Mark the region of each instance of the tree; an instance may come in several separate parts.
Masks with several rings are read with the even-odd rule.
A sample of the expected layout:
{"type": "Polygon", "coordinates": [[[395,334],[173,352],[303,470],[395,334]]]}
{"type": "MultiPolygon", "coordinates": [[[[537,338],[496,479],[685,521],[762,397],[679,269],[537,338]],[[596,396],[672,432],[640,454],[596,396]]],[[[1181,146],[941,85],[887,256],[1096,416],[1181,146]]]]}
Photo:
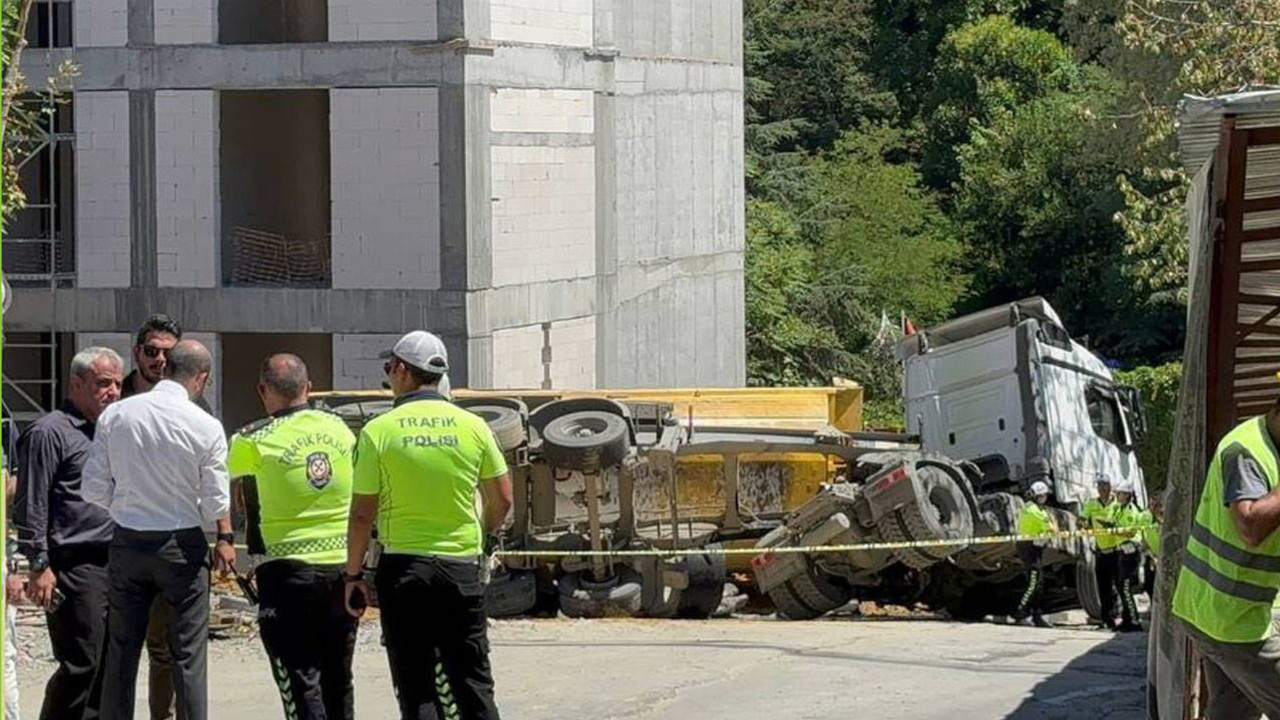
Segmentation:
{"type": "Polygon", "coordinates": [[[1006,16],[995,15],[963,26],[949,33],[938,48],[933,87],[926,100],[924,119],[926,142],[921,164],[924,175],[932,187],[947,189],[958,179],[957,150],[968,141],[974,128],[986,126],[1005,113],[1026,103],[1053,93],[1068,91],[1078,84],[1080,71],[1069,50],[1051,33],[1020,26],[1006,16]]]}
{"type": "Polygon", "coordinates": [[[1114,179],[1125,170],[1123,152],[1113,146],[1113,113],[1122,99],[1115,81],[1098,68],[1084,68],[1081,91],[1056,93],[1030,102],[998,117],[989,127],[979,128],[960,154],[961,178],[956,198],[956,219],[962,225],[974,277],[971,305],[988,306],[1035,294],[1048,296],[1075,334],[1090,336],[1093,346],[1111,357],[1129,362],[1162,360],[1180,344],[1181,314],[1165,306],[1149,307],[1125,276],[1124,235],[1112,218],[1125,201],[1114,179]]]}
{"type": "Polygon", "coordinates": [[[867,15],[868,0],[746,0],[744,11],[746,43],[745,56],[749,113],[753,115],[752,123],[761,126],[782,122],[790,124],[787,134],[775,138],[777,151],[817,150],[829,147],[842,133],[864,121],[882,119],[893,113],[893,96],[877,88],[866,71],[870,26],[867,15]]]}
{"type": "Polygon", "coordinates": [[[1116,218],[1126,232],[1130,278],[1156,302],[1185,302],[1187,256],[1184,202],[1190,180],[1178,164],[1174,134],[1174,100],[1182,94],[1212,95],[1251,85],[1280,84],[1280,0],[1126,0],[1118,25],[1119,34],[1129,49],[1153,61],[1172,66],[1173,71],[1154,76],[1140,67],[1134,82],[1144,82],[1151,90],[1138,94],[1145,137],[1141,145],[1150,155],[1149,160],[1120,180],[1126,203],[1116,218]]]}

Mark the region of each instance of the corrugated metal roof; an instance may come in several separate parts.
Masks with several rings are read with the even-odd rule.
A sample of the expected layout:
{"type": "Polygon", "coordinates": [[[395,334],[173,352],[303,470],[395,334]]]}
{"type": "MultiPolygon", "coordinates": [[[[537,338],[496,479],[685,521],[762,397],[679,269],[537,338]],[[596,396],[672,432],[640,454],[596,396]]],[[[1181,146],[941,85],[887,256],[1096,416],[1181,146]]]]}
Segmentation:
{"type": "MultiPolygon", "coordinates": [[[[1274,401],[1276,389],[1276,371],[1280,370],[1280,239],[1242,242],[1240,249],[1239,298],[1236,333],[1228,333],[1224,341],[1237,342],[1232,384],[1237,413],[1243,417],[1274,401]]],[[[1179,104],[1178,139],[1183,164],[1190,173],[1197,174],[1216,156],[1222,117],[1233,114],[1237,130],[1280,126],[1280,88],[1270,87],[1211,98],[1187,97],[1179,104]]],[[[1246,156],[1244,198],[1248,200],[1280,197],[1280,145],[1249,146],[1246,156]]],[[[1280,227],[1280,210],[1244,212],[1242,220],[1244,232],[1280,227]]],[[[1213,213],[1210,173],[1202,173],[1196,181],[1206,185],[1197,196],[1207,203],[1206,212],[1213,213]]],[[[1194,245],[1208,247],[1216,238],[1193,238],[1194,245]]],[[[1192,228],[1194,234],[1210,230],[1210,224],[1192,228]]]]}
{"type": "MultiPolygon", "coordinates": [[[[1185,96],[1178,106],[1177,121],[1178,143],[1183,165],[1191,175],[1196,174],[1207,160],[1213,156],[1217,146],[1220,121],[1225,114],[1237,115],[1237,128],[1247,128],[1280,125],[1280,86],[1266,86],[1226,95],[1211,97],[1185,96]]],[[[1252,177],[1254,167],[1269,165],[1272,193],[1280,186],[1280,148],[1265,148],[1269,157],[1259,158],[1256,163],[1252,152],[1248,163],[1252,177]]]]}

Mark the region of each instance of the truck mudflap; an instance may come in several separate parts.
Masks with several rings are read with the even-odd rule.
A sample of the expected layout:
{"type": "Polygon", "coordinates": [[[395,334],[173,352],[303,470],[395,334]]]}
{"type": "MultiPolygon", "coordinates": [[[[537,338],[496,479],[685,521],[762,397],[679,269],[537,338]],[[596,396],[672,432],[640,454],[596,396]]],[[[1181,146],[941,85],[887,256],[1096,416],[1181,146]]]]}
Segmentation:
{"type": "MultiPolygon", "coordinates": [[[[767,550],[752,558],[751,563],[758,586],[762,592],[766,592],[784,583],[792,577],[806,571],[807,555],[799,552],[776,553],[767,550]]],[[[794,542],[787,542],[788,533],[779,533],[774,539],[767,536],[762,542],[773,540],[772,547],[816,547],[826,545],[842,537],[852,539],[850,532],[852,522],[845,513],[836,513],[812,530],[794,537],[794,542]]]]}

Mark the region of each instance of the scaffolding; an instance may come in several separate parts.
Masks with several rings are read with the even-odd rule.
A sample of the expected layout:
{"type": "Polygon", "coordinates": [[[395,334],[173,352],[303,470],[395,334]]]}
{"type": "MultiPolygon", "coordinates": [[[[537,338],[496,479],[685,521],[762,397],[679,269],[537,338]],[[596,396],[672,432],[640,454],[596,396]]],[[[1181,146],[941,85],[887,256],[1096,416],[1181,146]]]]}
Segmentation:
{"type": "Polygon", "coordinates": [[[49,411],[58,402],[59,349],[56,322],[58,297],[62,289],[75,287],[73,174],[74,132],[70,102],[47,94],[20,98],[18,102],[36,106],[35,116],[40,120],[22,136],[10,139],[17,144],[21,160],[18,166],[27,203],[14,217],[4,236],[3,270],[6,282],[16,291],[16,302],[47,302],[51,307],[49,327],[21,330],[5,343],[5,359],[2,371],[4,415],[20,427],[49,411]],[[37,297],[47,292],[47,299],[37,297]]]}

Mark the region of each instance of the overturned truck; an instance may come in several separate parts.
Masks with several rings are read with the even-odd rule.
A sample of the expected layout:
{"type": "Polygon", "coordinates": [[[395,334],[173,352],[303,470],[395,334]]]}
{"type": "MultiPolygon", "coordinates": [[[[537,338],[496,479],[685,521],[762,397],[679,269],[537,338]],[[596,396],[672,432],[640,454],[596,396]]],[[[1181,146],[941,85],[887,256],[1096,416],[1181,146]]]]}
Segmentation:
{"type": "MultiPolygon", "coordinates": [[[[904,368],[904,406],[909,437],[903,436],[901,447],[858,453],[850,458],[838,477],[758,542],[762,552],[751,561],[757,582],[785,618],[813,618],[856,599],[905,604],[921,602],[963,621],[1011,613],[1020,594],[1021,566],[1014,543],[971,544],[969,538],[1015,534],[1025,492],[1034,481],[1046,481],[1052,490],[1051,507],[1061,528],[1074,530],[1099,473],[1114,481],[1131,480],[1145,504],[1142,475],[1134,449],[1145,431],[1138,391],[1115,383],[1105,363],[1071,337],[1048,302],[1034,298],[959,318],[908,337],[897,346],[904,368]],[[820,546],[926,541],[918,546],[852,551],[821,551],[820,546]],[[769,552],[787,546],[816,548],[813,552],[769,552]]],[[[1101,615],[1092,551],[1087,539],[1056,541],[1046,554],[1046,601],[1053,610],[1081,606],[1094,617],[1101,615]]]]}

